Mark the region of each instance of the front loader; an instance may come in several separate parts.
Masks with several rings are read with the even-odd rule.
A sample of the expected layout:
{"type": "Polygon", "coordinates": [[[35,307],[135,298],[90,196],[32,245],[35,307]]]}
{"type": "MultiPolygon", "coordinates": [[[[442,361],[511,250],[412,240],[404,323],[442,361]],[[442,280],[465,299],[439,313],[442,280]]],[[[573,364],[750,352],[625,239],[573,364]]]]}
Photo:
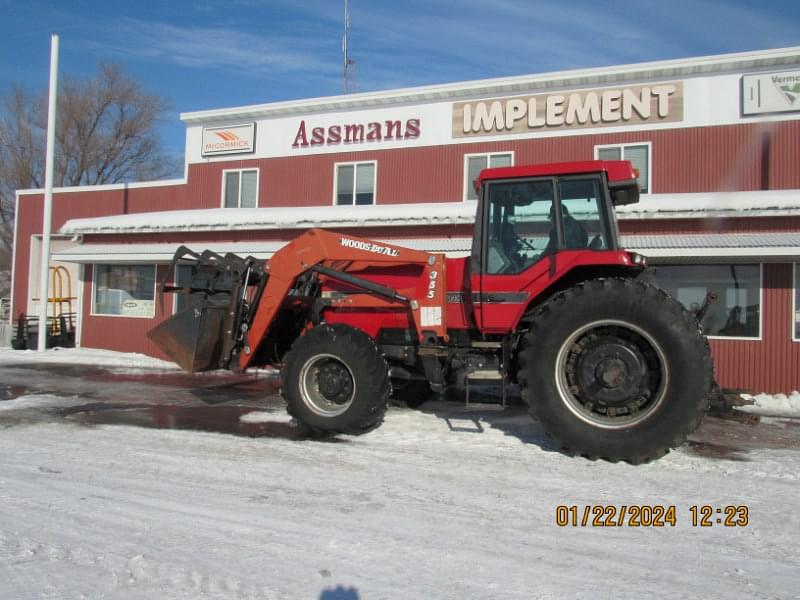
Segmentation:
{"type": "Polygon", "coordinates": [[[321,431],[356,435],[380,425],[392,390],[413,402],[465,376],[517,382],[529,410],[556,442],[571,453],[639,463],[661,456],[695,430],[708,405],[714,373],[707,343],[694,316],[645,277],[645,257],[621,249],[613,206],[638,201],[638,183],[628,161],[588,161],[484,170],[476,182],[479,198],[471,257],[455,259],[325,230],[307,230],[267,260],[178,249],[173,264],[191,264],[192,276],[187,286],[162,285],[162,291],[188,294],[189,306],[148,333],[155,343],[187,371],[274,365],[282,369],[282,392],[291,415],[306,426],[321,431]]]}

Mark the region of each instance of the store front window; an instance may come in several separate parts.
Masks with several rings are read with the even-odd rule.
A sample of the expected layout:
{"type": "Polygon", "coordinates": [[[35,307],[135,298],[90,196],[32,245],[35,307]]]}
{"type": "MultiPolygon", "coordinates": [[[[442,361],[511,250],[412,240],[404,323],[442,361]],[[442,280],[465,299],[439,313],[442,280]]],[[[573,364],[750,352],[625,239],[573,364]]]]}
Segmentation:
{"type": "Polygon", "coordinates": [[[478,199],[474,184],[481,171],[486,168],[507,167],[513,165],[513,152],[502,152],[500,153],[494,153],[472,154],[465,155],[465,163],[464,200],[476,200],[478,199]]]}
{"type": "Polygon", "coordinates": [[[243,169],[241,170],[227,170],[223,171],[223,206],[226,208],[253,208],[257,207],[258,195],[258,169],[243,169]]]}
{"type": "Polygon", "coordinates": [[[156,273],[155,265],[101,265],[95,265],[92,314],[131,317],[141,317],[150,318],[154,317],[155,301],[155,283],[156,273]]]}
{"type": "Polygon", "coordinates": [[[710,336],[740,338],[760,338],[761,295],[761,265],[745,265],[721,264],[719,265],[656,265],[655,270],[656,278],[660,286],[678,300],[690,311],[697,312],[703,305],[708,293],[713,292],[718,298],[707,311],[702,321],[705,333],[710,336]]]}
{"type": "Polygon", "coordinates": [[[336,164],[334,182],[335,195],[334,202],[338,205],[370,205],[375,204],[376,172],[377,164],[374,160],[370,162],[336,164]]]}
{"type": "Polygon", "coordinates": [[[595,158],[599,160],[627,160],[631,162],[633,167],[638,171],[638,177],[641,193],[648,194],[651,190],[651,162],[650,158],[651,150],[651,146],[649,142],[642,144],[627,144],[595,146],[595,158]]]}

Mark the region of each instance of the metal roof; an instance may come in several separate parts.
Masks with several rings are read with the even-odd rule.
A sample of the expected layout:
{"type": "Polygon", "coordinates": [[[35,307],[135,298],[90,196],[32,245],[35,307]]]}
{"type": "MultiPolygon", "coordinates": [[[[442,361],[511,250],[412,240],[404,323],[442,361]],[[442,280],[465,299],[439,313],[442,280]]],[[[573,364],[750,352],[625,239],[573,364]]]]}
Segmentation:
{"type": "MultiPolygon", "coordinates": [[[[240,209],[226,208],[165,211],[68,220],[59,231],[64,235],[159,233],[195,231],[267,230],[321,228],[430,226],[437,225],[471,225],[475,220],[476,203],[468,201],[360,206],[319,206],[240,209]]],[[[683,194],[654,194],[642,196],[638,204],[618,207],[616,211],[620,220],[732,217],[800,216],[800,190],[771,190],[765,191],[683,194]]]]}
{"type": "MultiPolygon", "coordinates": [[[[148,262],[165,263],[171,261],[176,250],[182,244],[176,243],[154,243],[100,244],[86,243],[76,245],[54,252],[51,259],[60,262],[69,262],[83,264],[104,263],[130,264],[138,262],[148,262]]],[[[383,238],[376,241],[429,252],[441,252],[453,257],[469,255],[471,249],[472,238],[450,238],[436,239],[414,238],[387,239],[383,238]]],[[[250,255],[260,258],[269,258],[287,242],[280,241],[233,242],[227,243],[197,241],[186,245],[196,251],[209,250],[222,254],[230,252],[245,256],[250,255]]]]}
{"type": "Polygon", "coordinates": [[[639,235],[635,234],[622,236],[626,246],[633,248],[668,249],[728,248],[734,248],[740,250],[756,248],[764,249],[773,248],[794,247],[797,253],[800,253],[800,232],[750,232],[746,233],[723,233],[639,235]]]}
{"type": "MultiPolygon", "coordinates": [[[[750,262],[757,261],[797,260],[800,255],[800,232],[780,233],[744,233],[740,234],[722,233],[697,234],[631,235],[622,236],[622,246],[662,262],[673,260],[683,262],[736,259],[750,262]]],[[[53,253],[53,260],[86,264],[103,263],[170,262],[179,243],[164,243],[98,244],[86,243],[73,246],[53,253]]],[[[465,237],[443,238],[381,238],[376,241],[431,252],[443,252],[452,258],[470,255],[472,239],[465,237]]],[[[251,255],[261,258],[270,258],[285,242],[278,241],[262,241],[227,243],[197,241],[188,245],[197,251],[208,249],[220,253],[231,252],[242,255],[251,255]]]]}
{"type": "Polygon", "coordinates": [[[800,256],[800,232],[750,232],[742,233],[669,234],[659,235],[624,235],[621,241],[623,246],[663,263],[668,261],[683,262],[699,262],[741,260],[748,262],[762,262],[797,261],[800,256]]]}

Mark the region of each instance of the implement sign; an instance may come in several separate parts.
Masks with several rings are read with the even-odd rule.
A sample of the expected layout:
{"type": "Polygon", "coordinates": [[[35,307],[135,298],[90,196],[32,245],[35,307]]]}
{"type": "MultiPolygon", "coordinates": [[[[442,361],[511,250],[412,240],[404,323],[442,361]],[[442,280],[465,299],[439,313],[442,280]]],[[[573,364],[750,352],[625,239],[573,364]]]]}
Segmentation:
{"type": "Polygon", "coordinates": [[[683,120],[683,82],[661,84],[598,89],[456,103],[453,104],[453,137],[464,137],[519,133],[568,128],[582,128],[678,122],[683,120]]]}

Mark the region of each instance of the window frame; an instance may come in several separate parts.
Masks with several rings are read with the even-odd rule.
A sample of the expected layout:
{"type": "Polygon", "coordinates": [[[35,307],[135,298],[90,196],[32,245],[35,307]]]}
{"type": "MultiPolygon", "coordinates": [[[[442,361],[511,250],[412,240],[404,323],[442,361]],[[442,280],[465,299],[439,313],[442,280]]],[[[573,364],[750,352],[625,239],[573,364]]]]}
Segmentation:
{"type": "Polygon", "coordinates": [[[334,172],[332,196],[332,205],[341,207],[350,206],[354,207],[359,206],[374,206],[378,204],[377,187],[377,182],[378,160],[365,160],[363,161],[347,161],[334,163],[334,172]],[[367,165],[369,164],[373,165],[373,180],[372,184],[373,202],[368,205],[360,205],[356,204],[357,183],[357,173],[359,165],[367,165]],[[337,204],[338,194],[338,174],[340,166],[354,166],[353,177],[353,181],[352,204],[337,204]]]}
{"type": "Polygon", "coordinates": [[[648,187],[648,192],[642,192],[642,194],[653,194],[653,184],[654,180],[653,176],[652,159],[653,155],[652,150],[652,141],[643,141],[641,142],[637,142],[610,144],[600,144],[594,146],[594,159],[599,161],[599,151],[605,149],[621,149],[621,160],[627,160],[625,157],[625,148],[629,147],[646,146],[647,150],[648,187]]]}
{"type": "MultiPolygon", "coordinates": [[[[759,271],[759,311],[758,332],[758,336],[731,336],[707,335],[708,339],[715,340],[753,341],[763,341],[763,312],[763,297],[764,293],[763,276],[764,270],[763,263],[758,263],[759,271]]],[[[737,263],[711,263],[727,266],[737,263]]],[[[744,265],[753,263],[739,263],[744,265]]]]}
{"type": "Polygon", "coordinates": [[[94,317],[128,318],[139,319],[151,319],[155,318],[157,293],[158,289],[158,265],[155,263],[125,262],[127,263],[92,263],[91,303],[89,316],[94,317]],[[144,315],[129,315],[101,313],[96,312],[96,290],[98,275],[98,266],[127,266],[152,267],[153,271],[153,307],[152,314],[148,316],[144,315]]]}
{"type": "Polygon", "coordinates": [[[256,181],[255,190],[256,188],[255,208],[259,208],[260,178],[260,167],[242,167],[244,168],[230,169],[223,169],[221,179],[221,202],[220,207],[231,209],[235,207],[226,207],[225,200],[226,177],[228,173],[236,172],[239,173],[239,180],[237,206],[234,208],[241,208],[242,194],[241,175],[243,172],[254,171],[256,172],[256,181]]]}
{"type": "Polygon", "coordinates": [[[732,341],[751,341],[749,342],[763,341],[764,299],[764,272],[763,263],[706,262],[678,263],[659,262],[655,267],[662,266],[719,266],[728,267],[732,265],[739,266],[747,266],[757,264],[759,268],[759,309],[758,336],[730,336],[705,334],[709,340],[732,341]]]}
{"type": "Polygon", "coordinates": [[[797,303],[797,299],[800,289],[797,284],[798,282],[798,276],[800,273],[800,262],[793,262],[792,283],[792,309],[790,321],[791,333],[791,341],[795,343],[800,342],[800,337],[797,336],[796,317],[797,312],[800,308],[797,303]]]}
{"type": "Polygon", "coordinates": [[[469,173],[468,165],[470,158],[479,157],[487,157],[487,166],[491,161],[491,157],[501,155],[511,155],[511,166],[515,165],[515,150],[507,150],[505,151],[488,152],[466,153],[463,157],[463,181],[462,202],[476,202],[480,198],[472,199],[468,198],[470,187],[473,182],[468,181],[469,173]]]}

